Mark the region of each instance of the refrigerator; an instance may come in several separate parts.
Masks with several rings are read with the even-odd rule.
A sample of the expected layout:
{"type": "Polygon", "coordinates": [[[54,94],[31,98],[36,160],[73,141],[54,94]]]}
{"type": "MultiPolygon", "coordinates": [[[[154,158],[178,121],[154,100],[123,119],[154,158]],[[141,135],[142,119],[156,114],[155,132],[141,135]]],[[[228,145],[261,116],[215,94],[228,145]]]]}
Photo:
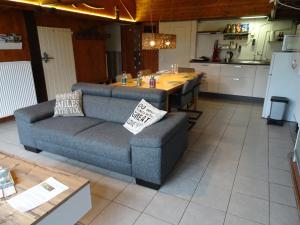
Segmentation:
{"type": "Polygon", "coordinates": [[[290,100],[286,110],[284,119],[287,121],[297,121],[299,117],[299,123],[300,121],[299,109],[300,105],[300,52],[293,52],[295,53],[287,52],[277,52],[273,53],[268,77],[268,81],[265,99],[264,101],[263,112],[262,117],[266,118],[270,115],[271,101],[271,97],[274,96],[286,97],[290,100]]]}

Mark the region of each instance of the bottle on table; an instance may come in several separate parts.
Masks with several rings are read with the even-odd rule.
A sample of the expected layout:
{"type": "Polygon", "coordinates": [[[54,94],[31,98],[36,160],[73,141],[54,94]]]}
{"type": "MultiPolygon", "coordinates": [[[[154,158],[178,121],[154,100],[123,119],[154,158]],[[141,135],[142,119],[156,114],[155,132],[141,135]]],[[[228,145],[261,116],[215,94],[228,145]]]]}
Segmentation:
{"type": "Polygon", "coordinates": [[[141,72],[138,72],[136,82],[137,86],[141,86],[142,84],[142,77],[141,72]]]}
{"type": "Polygon", "coordinates": [[[124,72],[122,73],[122,77],[121,81],[122,85],[126,85],[127,81],[127,77],[126,72],[124,72]]]}
{"type": "Polygon", "coordinates": [[[155,88],[156,86],[156,81],[154,76],[151,76],[150,80],[149,78],[149,84],[150,88],[155,88]]]}

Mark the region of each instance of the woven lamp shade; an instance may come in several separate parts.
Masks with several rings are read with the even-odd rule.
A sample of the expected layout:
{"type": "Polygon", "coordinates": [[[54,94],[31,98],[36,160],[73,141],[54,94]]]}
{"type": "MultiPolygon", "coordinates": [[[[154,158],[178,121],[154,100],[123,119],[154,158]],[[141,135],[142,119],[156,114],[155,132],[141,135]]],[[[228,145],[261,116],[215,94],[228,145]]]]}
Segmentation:
{"type": "Polygon", "coordinates": [[[165,49],[171,49],[176,48],[176,35],[169,34],[155,33],[142,33],[142,49],[145,50],[165,49]]]}

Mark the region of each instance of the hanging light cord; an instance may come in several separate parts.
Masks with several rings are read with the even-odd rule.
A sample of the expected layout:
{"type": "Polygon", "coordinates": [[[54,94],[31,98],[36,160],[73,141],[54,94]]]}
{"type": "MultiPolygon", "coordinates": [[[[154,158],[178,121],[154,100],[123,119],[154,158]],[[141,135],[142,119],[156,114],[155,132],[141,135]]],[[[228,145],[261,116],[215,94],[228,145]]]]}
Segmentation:
{"type": "Polygon", "coordinates": [[[278,4],[288,8],[300,11],[300,8],[298,7],[293,6],[283,3],[279,0],[277,0],[277,2],[278,4]]]}
{"type": "Polygon", "coordinates": [[[154,25],[153,26],[153,21],[152,8],[152,3],[150,0],[150,5],[151,3],[150,8],[150,15],[151,25],[152,35],[154,35],[153,27],[154,25]]]}

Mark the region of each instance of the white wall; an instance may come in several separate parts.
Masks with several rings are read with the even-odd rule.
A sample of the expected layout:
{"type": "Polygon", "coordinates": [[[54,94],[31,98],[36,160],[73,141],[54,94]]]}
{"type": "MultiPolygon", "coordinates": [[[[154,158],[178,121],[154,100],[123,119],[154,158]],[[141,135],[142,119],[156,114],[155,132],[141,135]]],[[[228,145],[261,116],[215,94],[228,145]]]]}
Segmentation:
{"type": "MultiPolygon", "coordinates": [[[[292,21],[268,21],[264,19],[256,19],[254,20],[221,20],[199,21],[197,31],[223,31],[227,24],[245,23],[249,23],[250,33],[248,40],[234,40],[237,44],[242,46],[242,49],[240,53],[238,51],[234,51],[234,58],[238,59],[259,60],[270,60],[273,51],[280,51],[282,43],[274,41],[270,42],[272,36],[277,37],[280,31],[285,33],[283,34],[294,34],[296,29],[292,21]],[[256,41],[256,45],[252,47],[252,41],[254,38],[256,41]]],[[[205,56],[211,57],[212,55],[214,41],[218,39],[220,44],[229,44],[230,40],[223,40],[223,36],[221,33],[217,35],[197,35],[197,48],[196,57],[205,56]]],[[[221,52],[221,57],[224,57],[227,51],[226,49],[221,52]]]]}
{"type": "Polygon", "coordinates": [[[182,21],[178,22],[159,22],[159,33],[174,34],[176,35],[176,49],[163,49],[159,50],[159,70],[170,69],[170,65],[175,63],[183,67],[189,67],[189,62],[191,58],[195,55],[196,37],[197,21],[182,21]]]}
{"type": "Polygon", "coordinates": [[[105,32],[111,35],[110,38],[106,39],[106,50],[108,51],[112,51],[121,52],[121,33],[120,24],[110,24],[105,26],[105,32]]]}

